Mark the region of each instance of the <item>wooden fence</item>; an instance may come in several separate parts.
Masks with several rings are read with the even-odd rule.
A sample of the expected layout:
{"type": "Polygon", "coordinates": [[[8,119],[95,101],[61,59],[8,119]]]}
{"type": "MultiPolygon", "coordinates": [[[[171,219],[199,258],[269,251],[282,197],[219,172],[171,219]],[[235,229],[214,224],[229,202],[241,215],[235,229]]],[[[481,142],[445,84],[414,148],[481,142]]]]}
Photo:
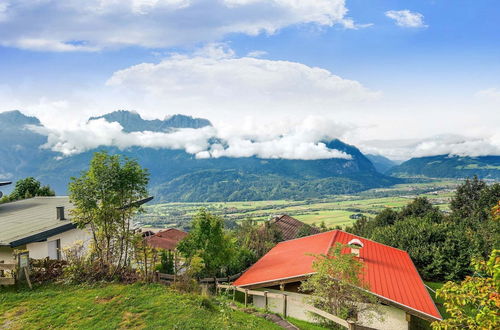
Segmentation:
{"type": "MultiPolygon", "coordinates": [[[[214,284],[231,282],[235,280],[241,276],[243,272],[227,277],[215,278],[203,278],[198,280],[199,283],[202,284],[214,283],[216,283],[214,284]]],[[[167,283],[171,282],[176,281],[178,275],[165,274],[163,273],[157,272],[156,275],[157,282],[163,283],[167,283]]]]}
{"type": "Polygon", "coordinates": [[[14,285],[15,283],[15,279],[13,276],[13,272],[16,268],[17,266],[16,264],[12,264],[0,263],[0,285],[14,285]],[[6,270],[11,272],[10,273],[11,277],[3,277],[6,270]]]}
{"type": "Polygon", "coordinates": [[[268,309],[268,299],[271,298],[278,299],[282,299],[283,303],[283,308],[282,313],[285,318],[287,317],[287,304],[292,301],[296,305],[302,308],[306,311],[319,315],[335,323],[348,329],[355,329],[355,323],[352,321],[345,320],[317,308],[309,304],[303,302],[303,300],[283,293],[277,293],[265,291],[260,291],[245,289],[238,287],[230,285],[221,284],[217,284],[217,292],[219,293],[221,289],[232,290],[233,292],[233,300],[236,292],[237,291],[244,293],[244,300],[245,308],[248,304],[248,296],[251,295],[256,296],[260,296],[264,297],[265,304],[265,308],[268,309]]]}

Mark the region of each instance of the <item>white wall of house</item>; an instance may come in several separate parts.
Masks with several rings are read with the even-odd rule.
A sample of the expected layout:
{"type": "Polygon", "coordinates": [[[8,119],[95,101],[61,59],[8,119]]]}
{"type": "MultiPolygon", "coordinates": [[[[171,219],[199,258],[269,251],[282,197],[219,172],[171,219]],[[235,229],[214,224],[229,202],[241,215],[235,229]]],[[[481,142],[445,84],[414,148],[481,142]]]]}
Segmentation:
{"type": "Polygon", "coordinates": [[[11,263],[15,261],[15,259],[13,255],[13,249],[10,247],[0,247],[0,262],[3,261],[5,262],[3,263],[11,263]]]}
{"type": "MultiPolygon", "coordinates": [[[[77,229],[73,229],[47,238],[47,241],[42,242],[30,243],[26,245],[26,249],[29,250],[30,257],[36,259],[42,259],[48,257],[52,259],[56,259],[57,254],[57,250],[55,250],[57,240],[60,240],[60,246],[61,250],[73,246],[76,242],[81,241],[85,245],[87,245],[91,238],[90,234],[87,230],[77,229]]],[[[61,253],[61,257],[64,259],[63,253],[61,253]]]]}
{"type": "MultiPolygon", "coordinates": [[[[363,326],[375,329],[388,330],[402,330],[409,329],[409,322],[406,321],[406,312],[392,306],[380,305],[377,307],[381,315],[378,315],[378,313],[365,311],[359,314],[357,324],[363,326]]],[[[287,315],[298,319],[313,322],[317,322],[317,319],[314,318],[312,314],[306,311],[292,299],[287,299],[287,315]]],[[[277,298],[268,298],[268,309],[273,312],[282,314],[283,310],[283,299],[277,298]]],[[[298,293],[268,289],[258,289],[258,291],[267,291],[275,293],[284,293],[291,297],[304,302],[307,303],[307,295],[298,293]]],[[[258,308],[265,309],[265,298],[261,296],[253,296],[253,304],[258,308]]]]}

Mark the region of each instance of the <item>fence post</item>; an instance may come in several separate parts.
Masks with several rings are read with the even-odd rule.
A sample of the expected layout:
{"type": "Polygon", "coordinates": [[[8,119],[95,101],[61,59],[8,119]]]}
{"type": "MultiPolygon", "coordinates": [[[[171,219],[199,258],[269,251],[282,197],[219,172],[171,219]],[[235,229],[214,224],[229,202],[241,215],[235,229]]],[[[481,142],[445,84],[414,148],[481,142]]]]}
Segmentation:
{"type": "Polygon", "coordinates": [[[245,307],[247,307],[248,303],[248,289],[245,289],[245,307]]]}
{"type": "Polygon", "coordinates": [[[287,316],[287,295],[285,294],[283,294],[283,318],[286,318],[287,316]]]}
{"type": "Polygon", "coordinates": [[[348,329],[351,330],[355,330],[355,322],[351,320],[347,320],[348,325],[348,329]]]}
{"type": "Polygon", "coordinates": [[[265,309],[267,312],[268,308],[268,291],[264,291],[265,305],[265,309]]]}
{"type": "Polygon", "coordinates": [[[235,296],[236,288],[237,287],[233,286],[233,297],[232,295],[233,301],[235,301],[235,296]]]}

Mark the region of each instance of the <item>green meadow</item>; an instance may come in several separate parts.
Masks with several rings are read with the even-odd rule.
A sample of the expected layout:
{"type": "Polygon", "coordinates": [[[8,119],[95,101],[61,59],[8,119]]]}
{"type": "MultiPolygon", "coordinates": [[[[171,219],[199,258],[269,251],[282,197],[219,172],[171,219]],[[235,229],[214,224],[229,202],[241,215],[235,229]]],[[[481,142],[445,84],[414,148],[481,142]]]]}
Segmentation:
{"type": "Polygon", "coordinates": [[[346,226],[352,224],[357,216],[363,215],[368,217],[372,217],[385,208],[401,208],[417,196],[424,196],[430,199],[432,203],[446,211],[451,196],[459,181],[429,181],[431,182],[402,184],[387,188],[370,190],[354,195],[344,195],[330,196],[320,199],[300,200],[245,201],[237,202],[187,203],[169,203],[153,204],[145,207],[145,212],[137,219],[145,226],[165,228],[176,227],[187,229],[190,221],[194,214],[201,208],[206,208],[212,213],[219,215],[231,222],[237,222],[249,219],[260,221],[267,220],[276,215],[287,214],[309,224],[319,225],[323,221],[327,227],[346,226]]]}

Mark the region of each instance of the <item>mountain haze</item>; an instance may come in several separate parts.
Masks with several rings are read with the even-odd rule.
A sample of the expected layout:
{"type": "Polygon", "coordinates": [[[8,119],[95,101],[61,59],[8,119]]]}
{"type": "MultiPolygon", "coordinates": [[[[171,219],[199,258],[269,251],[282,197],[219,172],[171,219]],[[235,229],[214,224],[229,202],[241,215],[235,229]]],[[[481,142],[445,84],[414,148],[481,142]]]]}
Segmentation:
{"type": "MultiPolygon", "coordinates": [[[[0,127],[5,128],[0,133],[2,140],[16,142],[4,144],[0,151],[0,173],[3,178],[15,180],[27,176],[35,176],[45,184],[50,184],[58,194],[65,194],[70,177],[79,175],[82,170],[86,169],[95,150],[105,150],[112,154],[120,153],[128,157],[137,159],[141,165],[149,170],[151,174],[150,188],[159,201],[257,200],[291,198],[300,199],[343,193],[352,193],[370,188],[387,186],[401,181],[378,173],[371,161],[355,147],[338,140],[324,141],[329,149],[335,149],[347,153],[350,159],[338,158],[311,160],[287,159],[263,159],[255,157],[228,157],[197,159],[194,155],[183,150],[139,147],[132,147],[121,150],[115,147],[106,146],[65,157],[55,151],[39,148],[48,141],[46,136],[27,129],[26,125],[42,126],[37,118],[25,116],[18,111],[0,113],[0,127]]],[[[138,113],[120,110],[90,120],[103,118],[109,122],[118,122],[128,132],[138,132],[146,130],[158,132],[167,132],[182,128],[198,128],[211,125],[209,120],[176,114],[163,120],[145,120],[138,113]]]]}

